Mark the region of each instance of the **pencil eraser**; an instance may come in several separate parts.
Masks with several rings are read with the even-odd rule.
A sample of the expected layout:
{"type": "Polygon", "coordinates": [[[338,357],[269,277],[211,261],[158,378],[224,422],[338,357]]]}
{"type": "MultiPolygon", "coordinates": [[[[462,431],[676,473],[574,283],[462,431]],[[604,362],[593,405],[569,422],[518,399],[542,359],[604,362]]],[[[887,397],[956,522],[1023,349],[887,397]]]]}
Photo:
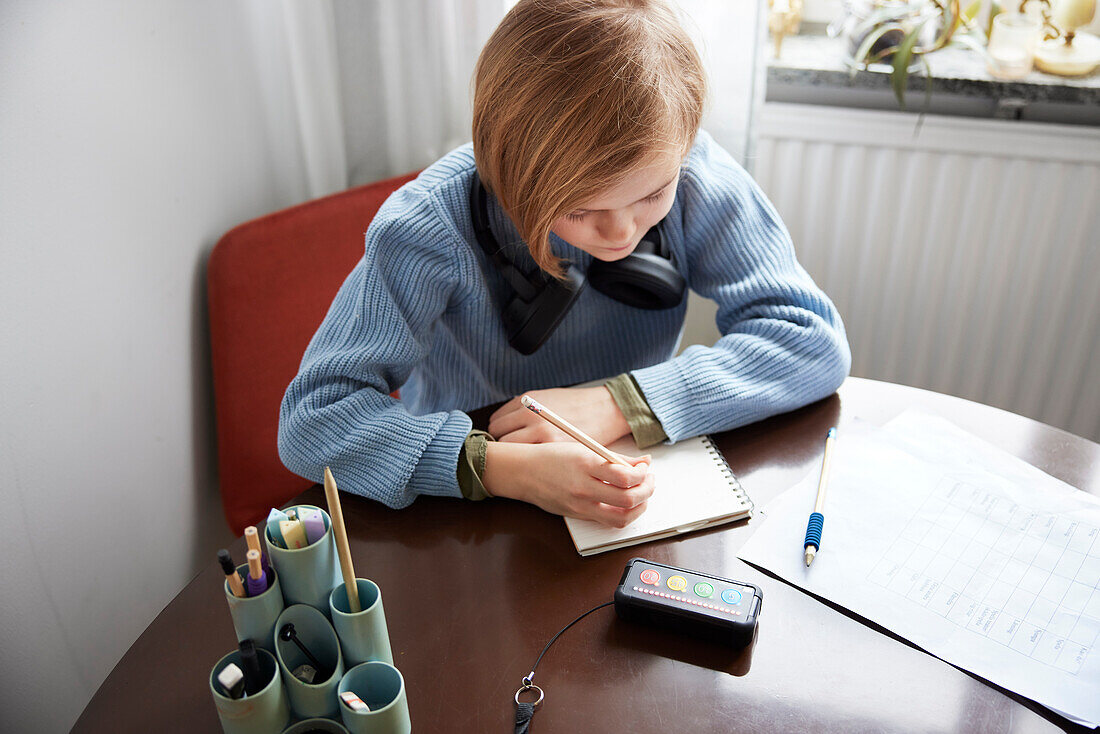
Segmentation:
{"type": "Polygon", "coordinates": [[[218,561],[223,571],[226,576],[236,572],[236,568],[231,556],[226,548],[219,550],[217,555],[218,561]]]}
{"type": "Polygon", "coordinates": [[[298,511],[298,518],[304,528],[308,544],[311,544],[323,537],[326,529],[322,513],[319,509],[303,508],[298,511]]]}
{"type": "Polygon", "coordinates": [[[227,696],[234,699],[240,698],[244,690],[244,675],[240,668],[234,663],[230,663],[218,674],[217,679],[219,683],[225,691],[227,696]]]}
{"type": "Polygon", "coordinates": [[[279,530],[285,544],[285,547],[289,549],[296,549],[304,547],[308,544],[307,536],[301,522],[297,520],[285,520],[279,522],[279,530]]]}
{"type": "Polygon", "coordinates": [[[268,535],[273,542],[280,547],[286,548],[285,541],[282,536],[279,526],[279,522],[288,520],[286,513],[273,508],[268,515],[266,527],[268,535]]]}
{"type": "Polygon", "coordinates": [[[344,704],[348,706],[352,711],[359,712],[369,712],[370,710],[369,706],[363,702],[361,698],[353,692],[349,691],[345,691],[339,695],[344,704]]]}

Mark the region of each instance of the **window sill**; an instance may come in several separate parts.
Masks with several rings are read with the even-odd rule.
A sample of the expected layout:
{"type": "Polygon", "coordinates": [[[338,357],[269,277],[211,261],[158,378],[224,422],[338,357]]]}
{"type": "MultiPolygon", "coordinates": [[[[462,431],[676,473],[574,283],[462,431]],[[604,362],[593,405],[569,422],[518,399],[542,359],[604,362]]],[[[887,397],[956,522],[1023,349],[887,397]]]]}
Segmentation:
{"type": "MultiPolygon", "coordinates": [[[[1100,70],[1084,77],[1066,78],[1034,71],[1022,80],[1004,81],[991,77],[978,54],[966,49],[947,47],[926,56],[933,77],[931,99],[927,111],[936,114],[1100,126],[1100,70]]],[[[784,38],[780,59],[768,60],[766,101],[876,109],[897,110],[898,106],[886,72],[859,70],[853,75],[844,60],[844,41],[818,32],[784,38]]],[[[906,108],[913,112],[924,111],[927,81],[923,71],[909,75],[906,94],[906,108]]]]}

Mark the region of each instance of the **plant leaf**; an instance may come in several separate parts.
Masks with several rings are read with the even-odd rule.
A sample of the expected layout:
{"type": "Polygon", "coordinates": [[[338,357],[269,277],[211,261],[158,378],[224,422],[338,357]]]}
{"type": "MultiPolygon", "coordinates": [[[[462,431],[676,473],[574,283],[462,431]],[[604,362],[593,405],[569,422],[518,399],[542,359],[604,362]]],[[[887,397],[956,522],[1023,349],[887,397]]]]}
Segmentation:
{"type": "Polygon", "coordinates": [[[923,108],[918,117],[917,128],[918,133],[925,115],[930,111],[933,82],[932,74],[930,66],[925,56],[921,55],[919,58],[922,63],[926,77],[925,95],[923,108]]]}
{"type": "Polygon", "coordinates": [[[913,28],[904,38],[893,58],[893,69],[890,75],[890,82],[902,110],[906,109],[904,100],[908,77],[908,67],[912,58],[914,46],[926,21],[922,21],[913,28]]]}
{"type": "MultiPolygon", "coordinates": [[[[880,26],[871,31],[862,41],[854,57],[855,63],[863,63],[865,68],[872,62],[867,58],[873,45],[884,35],[888,32],[896,30],[904,32],[904,28],[900,25],[895,23],[880,26]]],[[[856,71],[854,68],[851,75],[854,76],[856,71]]]]}

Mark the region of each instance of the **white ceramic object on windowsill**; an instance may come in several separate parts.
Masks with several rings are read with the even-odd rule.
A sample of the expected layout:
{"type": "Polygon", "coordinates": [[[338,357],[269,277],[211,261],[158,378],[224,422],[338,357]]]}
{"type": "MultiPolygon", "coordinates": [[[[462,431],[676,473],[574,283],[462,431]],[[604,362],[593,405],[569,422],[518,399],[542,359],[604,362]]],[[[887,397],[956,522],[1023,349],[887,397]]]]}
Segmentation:
{"type": "Polygon", "coordinates": [[[1042,42],[1035,51],[1035,64],[1039,69],[1048,73],[1064,76],[1080,76],[1088,74],[1100,64],[1100,38],[1088,32],[1077,32],[1077,28],[1086,27],[1095,17],[1097,0],[1055,0],[1052,9],[1052,22],[1063,33],[1063,37],[1042,42]]]}

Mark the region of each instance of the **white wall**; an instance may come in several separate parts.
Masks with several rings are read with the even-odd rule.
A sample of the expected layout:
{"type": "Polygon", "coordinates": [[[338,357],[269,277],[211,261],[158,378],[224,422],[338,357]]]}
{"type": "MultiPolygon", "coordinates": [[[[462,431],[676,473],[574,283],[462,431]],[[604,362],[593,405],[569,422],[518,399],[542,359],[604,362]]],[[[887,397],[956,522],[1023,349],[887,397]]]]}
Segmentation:
{"type": "Polygon", "coordinates": [[[14,732],[67,731],[102,680],[142,630],[228,538],[217,495],[203,264],[217,237],[239,222],[308,197],[288,90],[261,74],[280,63],[280,13],[261,11],[262,2],[0,2],[0,505],[4,510],[0,573],[0,730],[14,732]]]}

